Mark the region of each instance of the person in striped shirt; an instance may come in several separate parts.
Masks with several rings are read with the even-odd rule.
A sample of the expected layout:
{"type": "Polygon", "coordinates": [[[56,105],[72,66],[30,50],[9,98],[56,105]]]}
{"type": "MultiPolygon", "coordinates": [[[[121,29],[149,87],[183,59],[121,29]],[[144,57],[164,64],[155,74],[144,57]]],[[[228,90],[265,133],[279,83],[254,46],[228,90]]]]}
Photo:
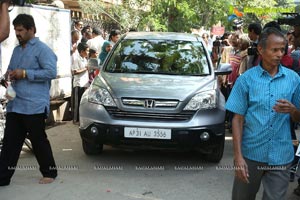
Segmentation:
{"type": "Polygon", "coordinates": [[[295,72],[281,65],[280,62],[285,50],[286,42],[285,36],[278,30],[274,28],[267,28],[261,33],[257,48],[262,60],[258,65],[248,70],[239,76],[234,85],[226,104],[226,109],[234,113],[232,124],[235,175],[232,192],[232,200],[254,200],[262,182],[264,188],[263,199],[281,200],[286,199],[286,194],[289,182],[289,173],[288,169],[294,158],[294,153],[290,130],[290,115],[276,112],[273,108],[279,99],[285,99],[291,102],[298,108],[300,103],[300,78],[295,72]]]}

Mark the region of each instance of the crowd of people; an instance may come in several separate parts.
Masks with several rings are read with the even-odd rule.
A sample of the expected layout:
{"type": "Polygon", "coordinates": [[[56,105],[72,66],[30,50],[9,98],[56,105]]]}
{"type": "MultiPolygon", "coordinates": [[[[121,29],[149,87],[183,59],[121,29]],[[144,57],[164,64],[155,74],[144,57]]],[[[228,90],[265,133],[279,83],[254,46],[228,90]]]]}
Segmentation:
{"type": "Polygon", "coordinates": [[[111,30],[108,38],[104,38],[106,34],[97,27],[92,27],[89,25],[84,26],[82,21],[78,20],[74,22],[71,34],[71,69],[73,78],[72,85],[72,98],[73,122],[78,124],[79,120],[79,106],[81,98],[84,92],[89,86],[93,79],[99,72],[99,66],[103,63],[113,46],[119,39],[121,34],[120,30],[114,29],[111,30]]]}

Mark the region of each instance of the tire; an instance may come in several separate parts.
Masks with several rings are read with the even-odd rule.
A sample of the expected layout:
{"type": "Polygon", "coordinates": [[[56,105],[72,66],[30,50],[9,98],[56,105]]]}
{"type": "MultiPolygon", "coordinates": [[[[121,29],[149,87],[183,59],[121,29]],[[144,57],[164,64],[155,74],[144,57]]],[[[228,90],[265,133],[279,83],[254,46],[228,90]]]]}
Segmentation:
{"type": "Polygon", "coordinates": [[[82,140],[82,144],[83,150],[84,151],[86,155],[97,155],[102,153],[103,149],[103,144],[98,144],[86,142],[87,141],[82,140]]]}
{"type": "Polygon", "coordinates": [[[225,138],[222,138],[217,146],[212,149],[211,153],[209,153],[205,155],[205,159],[210,162],[217,163],[219,163],[223,156],[225,140],[225,138]]]}

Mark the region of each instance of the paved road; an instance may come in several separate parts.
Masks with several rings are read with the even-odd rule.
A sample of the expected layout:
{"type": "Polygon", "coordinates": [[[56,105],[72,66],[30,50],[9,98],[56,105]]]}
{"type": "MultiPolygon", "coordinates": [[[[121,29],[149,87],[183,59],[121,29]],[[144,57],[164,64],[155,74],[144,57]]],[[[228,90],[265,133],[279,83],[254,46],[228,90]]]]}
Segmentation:
{"type": "MultiPolygon", "coordinates": [[[[190,200],[225,200],[230,199],[231,188],[233,179],[233,171],[227,168],[232,165],[232,141],[229,133],[226,141],[224,158],[218,165],[206,162],[199,157],[196,153],[180,152],[140,151],[135,151],[113,148],[106,146],[103,154],[99,156],[86,156],[83,152],[81,146],[81,142],[78,131],[78,127],[70,122],[66,122],[48,129],[47,132],[52,145],[54,154],[59,170],[59,175],[54,183],[47,185],[40,185],[37,183],[40,177],[35,158],[31,152],[24,146],[19,162],[18,168],[9,187],[0,187],[0,200],[22,200],[26,199],[35,200],[94,200],[98,199],[105,200],[181,200],[185,199],[190,200]]],[[[297,186],[295,182],[290,185],[289,200],[295,200],[300,198],[292,194],[292,189],[297,186]]],[[[257,199],[261,199],[261,190],[260,192],[257,199]]]]}

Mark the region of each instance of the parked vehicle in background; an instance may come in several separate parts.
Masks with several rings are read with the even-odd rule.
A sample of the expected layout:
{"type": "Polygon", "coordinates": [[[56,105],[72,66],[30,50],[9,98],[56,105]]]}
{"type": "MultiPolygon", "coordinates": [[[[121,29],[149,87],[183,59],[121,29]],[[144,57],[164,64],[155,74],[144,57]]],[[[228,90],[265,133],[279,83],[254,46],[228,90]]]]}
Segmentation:
{"type": "Polygon", "coordinates": [[[90,87],[83,95],[80,106],[80,125],[79,129],[82,140],[83,149],[86,154],[97,154],[102,152],[104,144],[115,146],[128,146],[132,148],[155,148],[159,149],[172,148],[186,150],[199,150],[209,161],[218,162],[222,159],[224,147],[225,133],[225,102],[224,97],[220,91],[216,75],[230,74],[231,66],[227,64],[220,65],[219,70],[214,71],[210,56],[201,38],[195,35],[180,33],[146,32],[129,32],[120,39],[105,60],[101,72],[94,80],[90,87]]]}

